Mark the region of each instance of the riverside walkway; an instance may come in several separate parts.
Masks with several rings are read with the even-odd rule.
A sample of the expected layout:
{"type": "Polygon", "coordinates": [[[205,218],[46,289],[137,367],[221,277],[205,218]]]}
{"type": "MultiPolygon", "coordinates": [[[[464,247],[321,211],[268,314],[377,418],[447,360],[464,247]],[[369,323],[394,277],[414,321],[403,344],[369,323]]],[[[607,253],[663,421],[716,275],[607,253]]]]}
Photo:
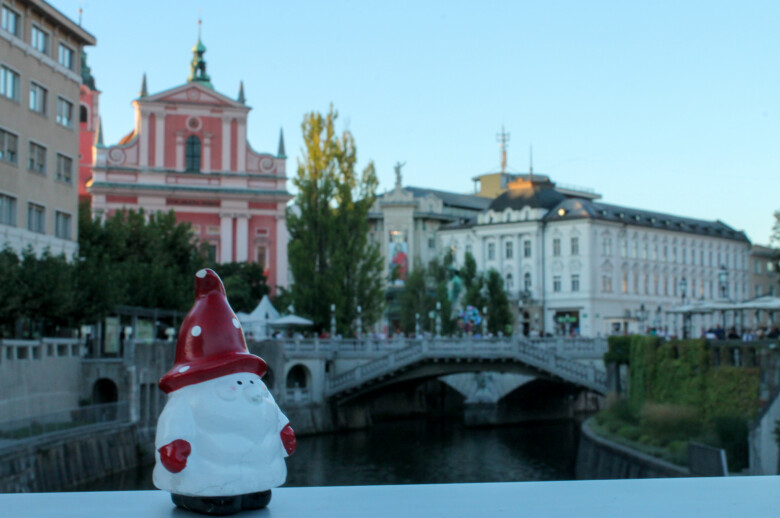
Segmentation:
{"type": "MultiPolygon", "coordinates": [[[[283,488],[274,489],[271,503],[267,510],[243,513],[237,516],[348,518],[398,517],[419,518],[445,517],[449,518],[500,517],[545,518],[605,518],[627,516],[639,518],[678,517],[737,518],[773,518],[778,516],[777,489],[780,485],[780,476],[746,477],[620,480],[557,482],[525,482],[473,484],[283,488]]],[[[169,518],[195,515],[173,508],[169,494],[159,491],[121,492],[0,494],[1,516],[33,518],[53,517],[64,518],[169,518]]]]}

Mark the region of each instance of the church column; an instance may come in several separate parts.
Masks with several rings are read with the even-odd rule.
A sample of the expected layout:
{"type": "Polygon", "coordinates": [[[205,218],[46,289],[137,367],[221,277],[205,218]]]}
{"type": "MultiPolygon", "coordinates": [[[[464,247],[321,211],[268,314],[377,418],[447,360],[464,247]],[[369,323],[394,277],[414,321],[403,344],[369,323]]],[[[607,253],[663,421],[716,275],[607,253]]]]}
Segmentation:
{"type": "Polygon", "coordinates": [[[237,170],[240,172],[246,172],[246,119],[238,121],[237,149],[237,170]]]}
{"type": "Polygon", "coordinates": [[[233,262],[232,252],[233,244],[232,240],[233,230],[233,219],[231,214],[221,214],[220,237],[220,255],[219,262],[224,263],[233,262]]]}
{"type": "Polygon", "coordinates": [[[144,112],[141,116],[140,138],[138,139],[139,145],[139,165],[142,167],[148,167],[149,163],[149,148],[147,139],[149,136],[149,114],[144,112]]]}
{"type": "Polygon", "coordinates": [[[184,168],[184,136],[183,132],[178,132],[176,135],[176,147],[175,154],[176,152],[175,161],[175,169],[178,171],[182,171],[184,168]]]}
{"type": "Polygon", "coordinates": [[[231,119],[228,117],[222,118],[222,163],[221,167],[223,172],[226,172],[230,170],[231,149],[231,132],[230,123],[231,119]]]}
{"type": "Polygon", "coordinates": [[[201,166],[201,170],[203,173],[207,173],[211,172],[211,139],[212,135],[209,133],[204,133],[204,137],[203,162],[201,166]]]}
{"type": "Polygon", "coordinates": [[[236,236],[236,262],[244,262],[248,261],[248,243],[249,239],[248,232],[248,224],[249,216],[245,214],[237,215],[236,236]]]}
{"type": "Polygon", "coordinates": [[[155,114],[155,121],[156,125],[155,132],[155,167],[160,168],[165,168],[164,159],[164,151],[165,145],[164,130],[165,112],[160,112],[155,114]]]}
{"type": "Polygon", "coordinates": [[[277,225],[276,232],[276,283],[277,287],[286,287],[288,278],[288,256],[287,252],[288,242],[288,231],[286,226],[286,222],[284,210],[284,204],[280,204],[281,206],[279,215],[277,215],[276,224],[277,225]]]}

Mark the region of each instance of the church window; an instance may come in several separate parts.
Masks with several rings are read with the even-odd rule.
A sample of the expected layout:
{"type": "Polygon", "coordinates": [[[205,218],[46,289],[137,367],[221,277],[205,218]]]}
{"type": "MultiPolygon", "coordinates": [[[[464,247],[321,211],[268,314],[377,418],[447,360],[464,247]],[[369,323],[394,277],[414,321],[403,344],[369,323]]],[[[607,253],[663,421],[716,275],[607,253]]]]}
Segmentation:
{"type": "Polygon", "coordinates": [[[185,154],[185,170],[189,172],[201,172],[201,143],[199,138],[195,135],[191,135],[186,139],[185,154]]]}

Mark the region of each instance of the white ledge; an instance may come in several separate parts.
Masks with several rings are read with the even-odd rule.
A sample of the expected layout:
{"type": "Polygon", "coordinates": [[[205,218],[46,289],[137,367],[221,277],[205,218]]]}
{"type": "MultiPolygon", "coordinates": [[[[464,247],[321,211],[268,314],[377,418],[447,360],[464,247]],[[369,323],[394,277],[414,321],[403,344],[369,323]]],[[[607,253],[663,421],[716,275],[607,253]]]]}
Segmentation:
{"type": "MultiPolygon", "coordinates": [[[[479,517],[567,518],[652,517],[742,517],[759,518],[780,516],[780,476],[751,477],[658,479],[557,482],[528,482],[473,484],[275,488],[268,511],[240,513],[237,518],[259,516],[289,518],[315,517],[319,518],[420,517],[474,518],[479,517]]],[[[3,516],[35,518],[42,517],[79,517],[146,518],[200,516],[175,510],[168,494],[160,491],[130,491],[122,492],[0,494],[0,507],[3,516]]]]}

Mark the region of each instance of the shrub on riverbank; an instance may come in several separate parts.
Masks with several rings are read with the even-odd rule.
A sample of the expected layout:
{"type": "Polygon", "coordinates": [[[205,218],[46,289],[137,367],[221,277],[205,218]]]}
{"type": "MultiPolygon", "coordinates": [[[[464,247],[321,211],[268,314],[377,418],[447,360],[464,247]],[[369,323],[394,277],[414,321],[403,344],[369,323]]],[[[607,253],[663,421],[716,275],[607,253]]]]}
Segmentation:
{"type": "MultiPolygon", "coordinates": [[[[664,341],[656,337],[638,336],[610,338],[610,349],[604,360],[629,364],[630,390],[627,399],[612,399],[607,409],[596,417],[596,430],[648,453],[682,465],[687,465],[688,441],[696,441],[725,449],[731,471],[740,471],[746,467],[748,460],[747,437],[747,422],[756,415],[759,403],[759,368],[728,365],[718,365],[713,360],[713,349],[707,340],[664,341]]],[[[718,349],[718,358],[726,357],[725,352],[718,349]]]]}

